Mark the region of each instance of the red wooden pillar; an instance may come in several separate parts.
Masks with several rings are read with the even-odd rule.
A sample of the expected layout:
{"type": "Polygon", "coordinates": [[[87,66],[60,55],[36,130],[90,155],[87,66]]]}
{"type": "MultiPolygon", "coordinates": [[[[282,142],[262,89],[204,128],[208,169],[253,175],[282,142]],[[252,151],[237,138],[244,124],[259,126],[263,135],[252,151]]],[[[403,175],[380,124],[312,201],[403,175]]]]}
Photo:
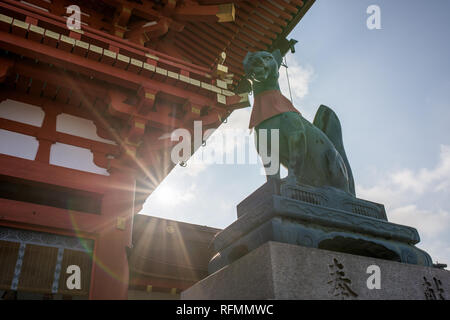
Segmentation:
{"type": "Polygon", "coordinates": [[[51,146],[56,142],[55,138],[57,117],[61,112],[61,110],[44,106],[45,115],[41,130],[38,133],[36,137],[39,142],[39,147],[35,159],[37,161],[43,162],[48,164],[50,162],[50,158],[51,146]]]}
{"type": "Polygon", "coordinates": [[[128,262],[126,254],[126,247],[131,246],[132,221],[134,212],[135,179],[133,175],[128,172],[126,173],[113,169],[110,177],[111,181],[111,189],[104,197],[102,203],[102,209],[101,213],[104,217],[106,222],[101,226],[99,226],[99,235],[95,245],[93,263],[93,273],[91,286],[90,299],[127,299],[128,295],[128,289],[129,275],[128,262]]]}

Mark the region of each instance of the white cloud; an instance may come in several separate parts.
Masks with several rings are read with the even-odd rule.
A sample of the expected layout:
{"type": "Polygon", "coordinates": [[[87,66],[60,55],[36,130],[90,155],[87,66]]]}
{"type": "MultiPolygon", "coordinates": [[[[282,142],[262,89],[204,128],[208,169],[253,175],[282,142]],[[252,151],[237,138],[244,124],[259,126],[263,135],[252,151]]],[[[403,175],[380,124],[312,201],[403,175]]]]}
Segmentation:
{"type": "MultiPolygon", "coordinates": [[[[237,110],[230,115],[227,122],[222,124],[207,140],[205,147],[201,146],[197,151],[187,162],[187,167],[182,167],[177,165],[149,197],[143,207],[141,213],[160,216],[164,216],[171,219],[188,221],[193,219],[195,215],[207,214],[207,209],[202,212],[192,212],[199,201],[198,194],[205,194],[200,192],[207,169],[214,172],[219,166],[228,165],[226,164],[219,165],[215,167],[213,163],[203,161],[201,156],[206,157],[212,152],[219,152],[219,156],[226,160],[226,156],[236,154],[240,148],[249,148],[256,155],[256,150],[253,144],[253,136],[248,129],[251,110],[250,108],[237,110]],[[222,135],[223,140],[229,140],[236,136],[236,132],[240,134],[234,141],[234,143],[226,143],[223,147],[219,146],[222,140],[217,137],[222,135]],[[176,208],[183,208],[182,213],[176,208]]],[[[210,195],[209,197],[202,199],[204,208],[214,208],[222,213],[229,212],[233,213],[234,209],[232,205],[228,202],[218,202],[218,198],[210,195]]],[[[211,220],[213,225],[219,225],[222,218],[218,217],[211,220]]]]}
{"type": "MultiPolygon", "coordinates": [[[[244,108],[246,109],[236,110],[228,117],[227,122],[218,127],[213,133],[209,135],[206,141],[206,145],[201,147],[188,159],[187,163],[188,169],[181,169],[177,165],[169,175],[175,175],[181,179],[189,177],[195,177],[212,165],[213,165],[216,156],[211,153],[219,152],[218,158],[230,154],[235,153],[246,143],[253,141],[253,137],[248,127],[250,118],[251,110],[250,108],[244,108]],[[211,161],[205,161],[205,159],[209,159],[211,161]],[[225,141],[228,143],[221,143],[225,141]]],[[[160,137],[161,139],[170,138],[170,134],[160,137]]],[[[202,130],[202,134],[204,135],[206,130],[202,130]]]]}
{"type": "MultiPolygon", "coordinates": [[[[295,57],[291,55],[287,55],[287,59],[289,79],[290,86],[294,101],[294,104],[299,101],[306,96],[309,92],[309,83],[313,80],[314,72],[313,68],[309,65],[305,66],[301,65],[295,57]]],[[[280,88],[284,95],[289,98],[289,88],[285,68],[281,66],[280,71],[280,79],[279,77],[280,88]]]]}
{"type": "Polygon", "coordinates": [[[442,202],[438,199],[450,199],[449,183],[450,179],[450,146],[442,145],[438,164],[433,168],[423,168],[416,171],[409,169],[404,169],[381,176],[379,181],[368,187],[357,185],[357,196],[361,198],[385,204],[389,221],[415,227],[423,239],[419,246],[429,253],[434,260],[450,264],[450,237],[448,233],[450,229],[450,214],[448,201],[442,202]],[[425,200],[432,201],[432,209],[423,209],[425,200]]]}
{"type": "Polygon", "coordinates": [[[226,129],[247,129],[249,125],[250,117],[252,108],[250,107],[242,109],[238,110],[235,110],[228,118],[228,119],[227,123],[222,124],[219,128],[219,130],[223,128],[226,129]]]}
{"type": "Polygon", "coordinates": [[[437,167],[431,170],[424,168],[419,171],[420,172],[415,173],[410,170],[404,170],[394,175],[393,180],[396,184],[404,190],[411,190],[418,194],[423,194],[426,190],[439,191],[444,191],[449,188],[450,174],[450,146],[442,145],[441,148],[440,161],[437,167]]]}
{"type": "Polygon", "coordinates": [[[420,209],[415,205],[408,205],[400,207],[394,209],[389,212],[389,217],[391,222],[412,226],[420,230],[422,235],[427,237],[432,238],[446,231],[450,228],[450,213],[442,209],[439,209],[435,211],[420,209]]]}
{"type": "Polygon", "coordinates": [[[445,145],[441,145],[440,152],[440,158],[436,167],[431,169],[423,168],[415,172],[407,168],[391,173],[386,176],[382,177],[378,183],[370,187],[358,186],[358,193],[364,197],[370,197],[376,201],[390,202],[394,206],[406,200],[411,200],[417,197],[424,195],[424,193],[448,193],[450,190],[450,146],[445,145]]]}
{"type": "Polygon", "coordinates": [[[433,239],[435,240],[429,242],[426,247],[424,247],[420,244],[417,246],[420,248],[427,251],[432,257],[433,258],[433,262],[438,263],[444,263],[448,265],[447,270],[448,270],[450,266],[450,262],[448,258],[449,256],[450,258],[450,246],[448,242],[448,240],[442,239],[433,239]]]}
{"type": "MultiPolygon", "coordinates": [[[[172,183],[163,181],[158,187],[156,191],[150,196],[152,203],[156,206],[164,206],[172,208],[178,206],[182,205],[184,203],[188,203],[195,200],[195,192],[196,184],[187,185],[180,183],[172,183]]],[[[178,181],[181,182],[183,175],[189,170],[185,170],[180,172],[178,181]]]]}

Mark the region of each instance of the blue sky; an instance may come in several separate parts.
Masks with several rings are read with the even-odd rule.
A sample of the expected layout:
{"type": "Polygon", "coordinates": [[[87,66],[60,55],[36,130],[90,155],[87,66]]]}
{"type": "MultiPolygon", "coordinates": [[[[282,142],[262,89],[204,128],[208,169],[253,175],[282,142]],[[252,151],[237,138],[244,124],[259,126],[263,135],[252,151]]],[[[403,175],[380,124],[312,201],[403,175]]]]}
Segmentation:
{"type": "MultiPolygon", "coordinates": [[[[354,174],[357,197],[385,204],[389,221],[413,226],[419,230],[422,240],[418,246],[429,252],[434,260],[450,264],[450,40],[450,1],[440,0],[427,1],[409,0],[344,0],[317,0],[289,37],[298,40],[296,53],[288,55],[289,72],[295,107],[311,122],[320,103],[329,106],[338,114],[343,128],[344,144],[354,174]],[[366,25],[368,5],[377,4],[381,10],[381,30],[369,30],[366,25]]],[[[187,168],[177,166],[147,200],[141,213],[213,227],[224,228],[236,220],[236,205],[266,181],[260,173],[261,164],[233,165],[204,164],[196,165],[188,162],[187,168]]],[[[214,137],[220,132],[230,129],[247,129],[251,108],[233,112],[227,124],[222,125],[201,150],[207,152],[217,147],[214,137]]],[[[289,97],[283,68],[280,81],[283,93],[289,97]]],[[[252,137],[249,144],[254,150],[252,137]]]]}

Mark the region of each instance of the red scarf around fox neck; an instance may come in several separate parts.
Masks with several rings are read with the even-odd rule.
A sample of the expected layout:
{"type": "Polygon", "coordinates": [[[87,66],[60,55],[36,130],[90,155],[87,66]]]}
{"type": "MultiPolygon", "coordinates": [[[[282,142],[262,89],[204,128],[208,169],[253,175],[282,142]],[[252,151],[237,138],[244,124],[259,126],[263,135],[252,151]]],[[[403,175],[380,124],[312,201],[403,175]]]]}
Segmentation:
{"type": "Polygon", "coordinates": [[[301,114],[293,105],[290,100],[283,96],[279,90],[268,90],[255,95],[254,100],[253,109],[251,115],[249,126],[250,129],[258,125],[265,120],[282,113],[289,112],[296,112],[301,114]]]}

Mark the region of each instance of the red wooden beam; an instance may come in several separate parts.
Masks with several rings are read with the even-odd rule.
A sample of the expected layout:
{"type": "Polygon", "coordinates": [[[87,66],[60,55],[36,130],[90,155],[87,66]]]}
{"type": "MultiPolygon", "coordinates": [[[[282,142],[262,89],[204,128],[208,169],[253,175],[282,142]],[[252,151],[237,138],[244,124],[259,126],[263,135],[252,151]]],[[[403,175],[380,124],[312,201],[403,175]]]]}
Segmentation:
{"type": "MultiPolygon", "coordinates": [[[[106,33],[91,27],[82,25],[82,28],[84,36],[94,39],[97,41],[106,42],[116,46],[119,48],[137,53],[149,53],[159,58],[159,62],[166,63],[188,71],[201,74],[210,73],[210,70],[201,66],[189,63],[183,60],[164,53],[149,49],[142,46],[106,33]]],[[[60,30],[66,30],[66,19],[43,11],[20,2],[13,0],[2,0],[0,7],[19,13],[20,16],[29,16],[37,19],[51,25],[60,30]]],[[[148,12],[149,3],[145,3],[144,7],[148,12]]],[[[123,2],[132,5],[136,5],[129,2],[123,2]]],[[[124,1],[116,1],[120,3],[124,1]]],[[[140,12],[140,10],[136,10],[136,12],[140,12]]],[[[4,26],[0,24],[0,28],[4,26]]]]}
{"type": "Polygon", "coordinates": [[[69,188],[78,189],[96,193],[104,194],[111,187],[109,181],[108,177],[96,174],[45,164],[34,161],[19,158],[6,155],[0,154],[0,174],[15,177],[22,179],[29,180],[51,184],[69,188]]]}
{"type": "Polygon", "coordinates": [[[134,26],[127,32],[125,36],[131,40],[143,45],[146,42],[151,40],[156,41],[157,38],[167,33],[168,32],[171,21],[164,17],[154,24],[149,24],[149,22],[141,22],[134,26]]]}
{"type": "Polygon", "coordinates": [[[57,49],[30,41],[24,38],[18,37],[4,32],[0,32],[0,44],[5,49],[64,68],[90,76],[131,89],[136,90],[142,85],[179,97],[188,97],[193,102],[198,104],[216,106],[217,104],[210,99],[203,96],[184,89],[174,87],[165,83],[158,82],[129,72],[75,55],[69,55],[65,52],[57,49]]]}
{"type": "Polygon", "coordinates": [[[50,140],[54,142],[58,142],[75,146],[106,154],[117,155],[119,154],[119,147],[116,145],[101,142],[93,140],[56,131],[52,132],[50,136],[44,137],[46,128],[38,127],[22,123],[7,119],[0,118],[0,128],[13,132],[21,133],[22,134],[37,137],[41,139],[45,139],[50,140]]]}
{"type": "MultiPolygon", "coordinates": [[[[89,120],[93,121],[97,128],[97,134],[102,138],[114,141],[116,140],[114,136],[105,126],[110,127],[105,119],[99,119],[100,114],[97,114],[90,109],[86,108],[75,107],[71,104],[67,104],[66,101],[62,102],[58,101],[59,100],[52,101],[44,97],[37,96],[33,96],[29,94],[23,94],[17,91],[12,91],[0,90],[0,96],[25,103],[33,105],[40,106],[46,105],[47,107],[52,108],[60,109],[62,113],[64,113],[89,120]]],[[[94,107],[97,108],[100,103],[98,99],[94,107]]],[[[38,82],[35,78],[32,83],[38,82]]],[[[30,135],[35,135],[33,134],[27,134],[30,135]]]]}
{"type": "Polygon", "coordinates": [[[235,17],[235,8],[233,3],[217,5],[213,5],[203,6],[190,3],[182,7],[178,7],[174,10],[173,17],[180,21],[195,21],[218,22],[230,22],[234,21],[235,17]]]}
{"type": "Polygon", "coordinates": [[[14,65],[14,61],[10,59],[0,58],[0,83],[3,83],[6,79],[10,73],[10,72],[14,65]]]}

